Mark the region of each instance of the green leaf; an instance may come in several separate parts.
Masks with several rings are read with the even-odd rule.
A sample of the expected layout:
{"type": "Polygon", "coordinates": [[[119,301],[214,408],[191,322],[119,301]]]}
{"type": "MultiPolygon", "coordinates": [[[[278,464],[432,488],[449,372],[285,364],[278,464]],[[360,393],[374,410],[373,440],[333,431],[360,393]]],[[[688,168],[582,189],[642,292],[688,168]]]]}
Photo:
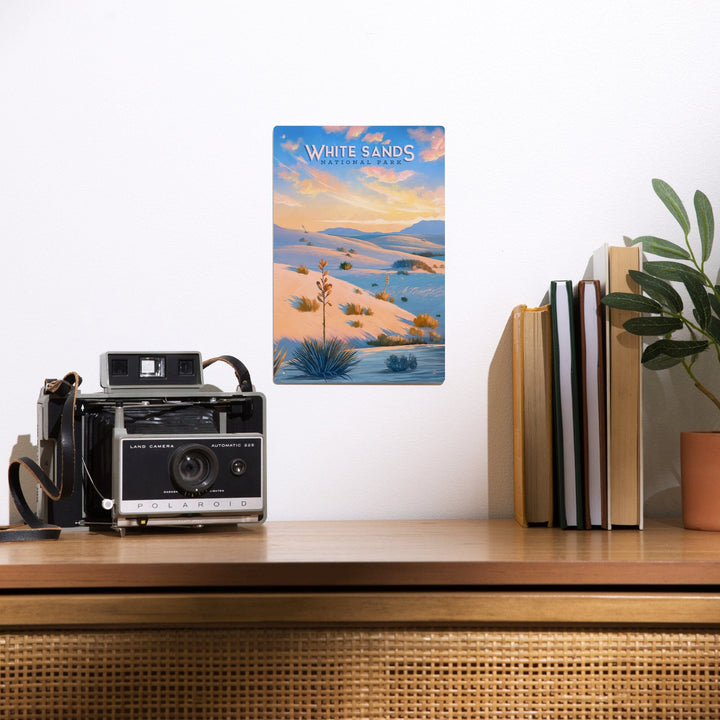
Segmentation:
{"type": "Polygon", "coordinates": [[[689,340],[685,341],[666,339],[661,339],[647,346],[644,351],[642,357],[642,363],[645,364],[649,361],[663,355],[672,358],[682,358],[694,355],[706,349],[709,345],[709,341],[703,341],[689,340]]]}
{"type": "Polygon", "coordinates": [[[651,370],[661,370],[669,368],[679,364],[682,362],[682,358],[673,358],[666,355],[660,355],[657,357],[647,361],[643,361],[643,366],[651,370]]]}
{"type": "Polygon", "coordinates": [[[690,266],[684,265],[681,263],[670,261],[648,261],[643,264],[643,269],[649,274],[655,277],[666,280],[683,282],[685,277],[689,275],[694,277],[704,283],[705,279],[701,272],[690,266]]]}
{"type": "Polygon", "coordinates": [[[673,332],[682,328],[683,324],[681,320],[677,318],[658,316],[652,317],[638,317],[627,320],[623,325],[624,329],[635,335],[664,335],[673,332]]]}
{"type": "Polygon", "coordinates": [[[643,290],[647,295],[666,307],[672,312],[679,313],[683,311],[683,302],[681,297],[677,291],[668,283],[643,272],[635,270],[629,270],[629,275],[643,290]]]}
{"type": "Polygon", "coordinates": [[[707,331],[711,336],[716,343],[720,344],[720,321],[717,317],[712,317],[707,329],[707,331]]]}
{"type": "Polygon", "coordinates": [[[631,245],[641,244],[644,252],[664,257],[691,260],[691,256],[689,252],[680,246],[664,239],[653,236],[640,236],[631,241],[631,245]]]}
{"type": "Polygon", "coordinates": [[[699,190],[697,190],[694,196],[694,202],[698,223],[698,227],[701,240],[703,261],[707,261],[711,254],[714,235],[714,219],[712,207],[706,195],[699,190]]]}
{"type": "Polygon", "coordinates": [[[652,184],[654,191],[666,207],[679,223],[686,236],[690,233],[690,224],[688,215],[681,200],[669,184],[659,179],[653,179],[652,184]]]}
{"type": "Polygon", "coordinates": [[[708,297],[713,311],[716,316],[720,318],[720,301],[715,293],[708,293],[708,297]]]}
{"type": "Polygon", "coordinates": [[[621,292],[614,292],[606,295],[602,298],[601,302],[607,306],[615,309],[635,311],[639,312],[658,313],[662,312],[662,307],[659,303],[652,299],[638,294],[621,292]]]}
{"type": "Polygon", "coordinates": [[[695,316],[698,323],[703,329],[708,328],[712,314],[711,306],[704,283],[699,282],[696,278],[686,275],[683,280],[695,308],[695,316]]]}

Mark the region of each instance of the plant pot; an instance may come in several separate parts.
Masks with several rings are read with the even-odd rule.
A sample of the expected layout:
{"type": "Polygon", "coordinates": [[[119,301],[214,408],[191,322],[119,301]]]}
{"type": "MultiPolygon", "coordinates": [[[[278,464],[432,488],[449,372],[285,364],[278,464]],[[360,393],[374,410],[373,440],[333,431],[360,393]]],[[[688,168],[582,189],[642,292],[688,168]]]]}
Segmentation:
{"type": "Polygon", "coordinates": [[[681,437],[681,471],[682,517],[684,527],[690,529],[720,531],[720,432],[682,432],[681,437]]]}

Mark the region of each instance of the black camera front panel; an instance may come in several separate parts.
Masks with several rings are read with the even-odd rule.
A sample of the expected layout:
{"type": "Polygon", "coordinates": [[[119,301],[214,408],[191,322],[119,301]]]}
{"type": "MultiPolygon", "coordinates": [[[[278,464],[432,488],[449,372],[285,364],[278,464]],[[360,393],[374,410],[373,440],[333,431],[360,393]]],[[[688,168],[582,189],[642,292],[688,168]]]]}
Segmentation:
{"type": "Polygon", "coordinates": [[[196,352],[176,353],[126,353],[110,352],[105,354],[101,360],[101,384],[108,388],[136,387],[191,386],[199,386],[202,382],[202,363],[200,354],[196,352]]]}
{"type": "Polygon", "coordinates": [[[227,435],[194,435],[174,436],[160,435],[130,435],[119,439],[119,466],[118,511],[121,516],[143,516],[150,515],[224,513],[264,513],[264,460],[263,437],[255,434],[227,435]]]}

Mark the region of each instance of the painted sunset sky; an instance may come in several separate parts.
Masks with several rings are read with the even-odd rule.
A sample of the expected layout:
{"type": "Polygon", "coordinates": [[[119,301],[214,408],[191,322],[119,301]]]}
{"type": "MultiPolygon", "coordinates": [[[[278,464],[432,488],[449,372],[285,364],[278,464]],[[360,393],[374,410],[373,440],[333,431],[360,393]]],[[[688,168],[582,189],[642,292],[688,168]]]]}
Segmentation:
{"type": "Polygon", "coordinates": [[[351,228],[368,233],[396,233],[422,220],[444,220],[444,156],[445,150],[444,129],[440,127],[370,126],[286,126],[274,128],[274,222],[281,227],[317,232],[330,228],[351,228]]]}

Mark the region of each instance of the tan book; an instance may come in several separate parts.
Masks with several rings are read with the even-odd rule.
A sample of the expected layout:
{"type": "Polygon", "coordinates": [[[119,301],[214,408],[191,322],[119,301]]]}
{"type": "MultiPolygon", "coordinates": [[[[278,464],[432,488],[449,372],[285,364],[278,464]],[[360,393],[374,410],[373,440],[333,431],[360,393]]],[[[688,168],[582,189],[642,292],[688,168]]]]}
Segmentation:
{"type": "MultiPolygon", "coordinates": [[[[624,322],[639,313],[606,307],[606,342],[607,444],[608,448],[607,469],[609,490],[610,526],[643,527],[642,388],[641,366],[642,344],[641,337],[628,333],[622,326],[624,322]]],[[[607,256],[606,292],[628,292],[640,294],[640,287],[628,276],[628,270],[641,270],[640,247],[609,246],[605,249],[607,256]]]]}
{"type": "Polygon", "coordinates": [[[550,309],[548,305],[533,309],[521,304],[513,309],[512,320],[513,349],[512,354],[513,408],[514,504],[516,521],[523,526],[537,524],[553,524],[553,445],[552,404],[552,343],[550,309]]]}

